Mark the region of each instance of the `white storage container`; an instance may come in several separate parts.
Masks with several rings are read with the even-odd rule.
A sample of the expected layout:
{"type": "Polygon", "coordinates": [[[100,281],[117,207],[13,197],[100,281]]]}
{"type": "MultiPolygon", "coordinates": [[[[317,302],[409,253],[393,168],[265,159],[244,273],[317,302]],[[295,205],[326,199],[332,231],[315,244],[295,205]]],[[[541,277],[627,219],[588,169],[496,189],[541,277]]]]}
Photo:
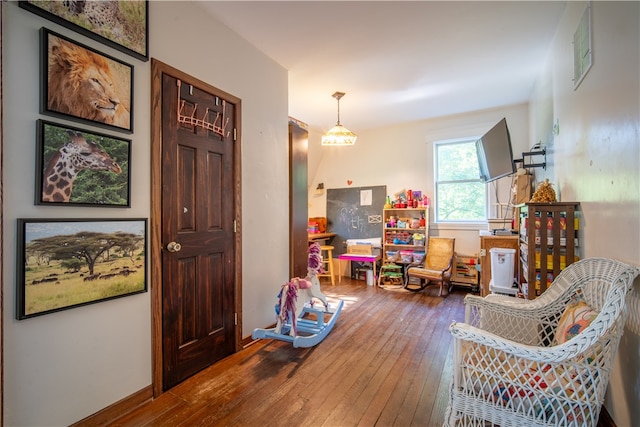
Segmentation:
{"type": "Polygon", "coordinates": [[[366,282],[368,286],[373,286],[374,284],[374,279],[373,270],[366,270],[366,282]]]}
{"type": "Polygon", "coordinates": [[[507,248],[490,248],[491,264],[491,275],[492,277],[489,284],[489,290],[493,293],[503,293],[512,295],[516,295],[518,288],[513,286],[515,281],[514,274],[514,263],[515,249],[507,248]]]}

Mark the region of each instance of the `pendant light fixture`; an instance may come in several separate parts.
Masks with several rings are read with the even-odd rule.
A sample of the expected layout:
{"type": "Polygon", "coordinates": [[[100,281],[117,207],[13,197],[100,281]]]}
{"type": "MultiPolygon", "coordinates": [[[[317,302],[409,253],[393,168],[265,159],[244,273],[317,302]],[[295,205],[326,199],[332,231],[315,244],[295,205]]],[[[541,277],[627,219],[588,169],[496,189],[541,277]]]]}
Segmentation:
{"type": "Polygon", "coordinates": [[[357,138],[356,134],[343,127],[340,122],[340,113],[339,100],[346,94],[342,92],[335,92],[332,96],[337,100],[338,108],[337,122],[335,126],[329,130],[326,134],[322,136],[322,146],[349,146],[354,145],[357,138]]]}

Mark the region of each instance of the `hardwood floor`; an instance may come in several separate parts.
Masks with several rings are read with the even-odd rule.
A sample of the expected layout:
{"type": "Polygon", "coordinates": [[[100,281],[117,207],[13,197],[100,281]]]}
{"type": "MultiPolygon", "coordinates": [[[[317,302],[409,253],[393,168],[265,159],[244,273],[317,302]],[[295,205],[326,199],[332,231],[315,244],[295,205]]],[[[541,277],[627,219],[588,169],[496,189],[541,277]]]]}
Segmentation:
{"type": "Polygon", "coordinates": [[[463,299],[467,290],[455,289],[447,298],[437,297],[438,287],[433,286],[418,294],[402,290],[385,290],[367,286],[361,281],[342,280],[342,284],[333,286],[323,281],[323,291],[331,300],[344,299],[345,305],[334,329],[325,340],[314,348],[296,349],[282,341],[262,340],[204,370],[155,399],[110,424],[114,426],[318,426],[437,426],[443,423],[451,371],[452,349],[448,327],[451,321],[464,319],[463,299]]]}

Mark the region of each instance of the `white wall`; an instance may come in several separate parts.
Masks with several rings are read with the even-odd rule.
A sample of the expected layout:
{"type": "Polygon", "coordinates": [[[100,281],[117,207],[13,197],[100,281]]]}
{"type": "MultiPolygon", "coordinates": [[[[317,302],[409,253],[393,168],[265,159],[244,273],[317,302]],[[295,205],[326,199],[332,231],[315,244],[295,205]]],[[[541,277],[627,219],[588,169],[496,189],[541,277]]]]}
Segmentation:
{"type": "MultiPolygon", "coordinates": [[[[16,218],[118,218],[150,217],[150,161],[150,62],[142,62],[56,25],[18,7],[17,2],[2,2],[4,87],[4,239],[4,413],[6,426],[47,426],[71,424],[151,384],[151,329],[150,292],[20,321],[15,320],[16,218]],[[134,127],[132,147],[131,208],[122,209],[34,206],[35,148],[35,121],[39,118],[53,119],[39,115],[39,29],[42,25],[135,66],[134,127]]],[[[249,335],[254,328],[273,323],[273,301],[282,283],[288,279],[288,234],[287,71],[219,23],[206,17],[197,2],[150,2],[150,55],[242,99],[243,307],[244,313],[243,336],[249,335]]]]}
{"type": "MultiPolygon", "coordinates": [[[[396,126],[360,131],[354,130],[359,135],[356,144],[351,147],[320,147],[320,132],[310,133],[309,150],[310,164],[314,166],[315,175],[309,177],[309,216],[326,216],[326,195],[317,195],[314,190],[319,182],[323,182],[326,188],[343,188],[348,186],[347,180],[352,180],[352,187],[386,185],[388,193],[392,195],[403,189],[421,190],[434,201],[434,175],[433,142],[481,136],[505,116],[507,121],[512,141],[514,156],[519,157],[523,151],[528,151],[532,144],[529,138],[529,111],[527,103],[513,106],[408,123],[396,126]]],[[[456,251],[461,254],[473,255],[478,253],[480,245],[478,229],[487,230],[487,224],[479,224],[469,227],[453,226],[441,224],[431,224],[430,235],[456,237],[456,251]]],[[[486,185],[494,203],[495,184],[497,185],[500,202],[508,202],[510,196],[511,178],[504,178],[486,185]]],[[[491,205],[491,218],[497,218],[496,207],[491,205]]],[[[430,220],[434,220],[433,206],[430,210],[430,220]]]]}
{"type": "MultiPolygon", "coordinates": [[[[640,2],[592,2],[593,66],[577,89],[573,89],[573,36],[587,2],[569,2],[550,51],[547,68],[541,77],[534,96],[539,111],[531,110],[540,117],[547,117],[545,124],[534,130],[534,139],[543,141],[550,132],[549,123],[557,123],[559,132],[549,140],[550,161],[552,165],[549,176],[559,192],[563,201],[580,201],[582,210],[581,237],[582,252],[586,257],[601,256],[614,258],[640,266],[640,132],[640,59],[638,45],[640,38],[640,2]]],[[[618,426],[634,425],[640,418],[640,334],[640,286],[637,279],[631,297],[630,318],[624,333],[613,372],[605,405],[618,426]]]]}

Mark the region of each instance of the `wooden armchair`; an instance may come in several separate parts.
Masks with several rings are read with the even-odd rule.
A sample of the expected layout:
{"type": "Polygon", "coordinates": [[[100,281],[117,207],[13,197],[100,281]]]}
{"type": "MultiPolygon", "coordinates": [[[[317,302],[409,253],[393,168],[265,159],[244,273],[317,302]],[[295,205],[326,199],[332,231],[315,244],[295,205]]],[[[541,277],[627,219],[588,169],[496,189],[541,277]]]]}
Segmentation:
{"type": "Polygon", "coordinates": [[[447,290],[450,291],[450,280],[453,267],[455,240],[454,238],[438,237],[430,237],[424,261],[418,264],[410,264],[407,268],[406,274],[405,289],[416,292],[422,290],[431,282],[435,282],[440,284],[440,288],[439,295],[442,296],[443,287],[447,286],[447,290]],[[412,277],[420,279],[417,285],[409,282],[412,277]]]}

